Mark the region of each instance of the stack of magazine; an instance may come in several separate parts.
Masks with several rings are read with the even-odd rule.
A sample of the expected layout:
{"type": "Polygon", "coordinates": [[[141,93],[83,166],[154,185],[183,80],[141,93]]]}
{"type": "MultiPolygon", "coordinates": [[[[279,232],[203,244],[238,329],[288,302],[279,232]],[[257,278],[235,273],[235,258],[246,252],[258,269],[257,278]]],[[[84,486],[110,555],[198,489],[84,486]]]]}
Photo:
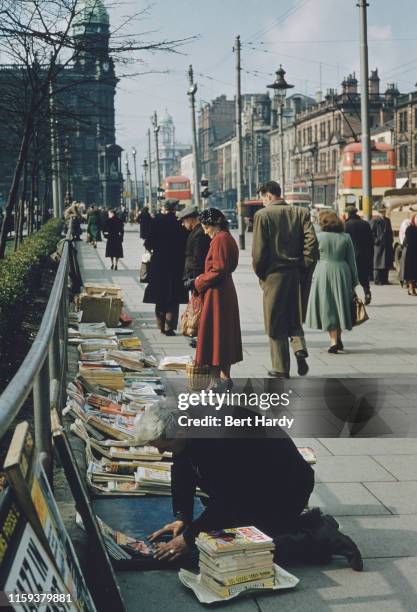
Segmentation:
{"type": "Polygon", "coordinates": [[[272,539],[253,526],[226,529],[220,532],[200,533],[196,540],[196,544],[199,550],[200,584],[221,598],[227,598],[247,590],[274,588],[275,584],[275,568],[273,560],[274,544],[272,539]]]}

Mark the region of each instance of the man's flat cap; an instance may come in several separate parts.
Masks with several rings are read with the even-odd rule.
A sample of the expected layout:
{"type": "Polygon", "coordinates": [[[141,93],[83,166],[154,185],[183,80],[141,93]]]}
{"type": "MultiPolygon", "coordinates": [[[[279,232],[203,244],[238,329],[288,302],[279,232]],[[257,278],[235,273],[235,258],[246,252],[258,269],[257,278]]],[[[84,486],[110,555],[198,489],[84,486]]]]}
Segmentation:
{"type": "Polygon", "coordinates": [[[177,217],[180,221],[188,217],[193,217],[197,218],[198,216],[198,211],[196,207],[194,206],[188,206],[183,209],[177,213],[177,217]]]}

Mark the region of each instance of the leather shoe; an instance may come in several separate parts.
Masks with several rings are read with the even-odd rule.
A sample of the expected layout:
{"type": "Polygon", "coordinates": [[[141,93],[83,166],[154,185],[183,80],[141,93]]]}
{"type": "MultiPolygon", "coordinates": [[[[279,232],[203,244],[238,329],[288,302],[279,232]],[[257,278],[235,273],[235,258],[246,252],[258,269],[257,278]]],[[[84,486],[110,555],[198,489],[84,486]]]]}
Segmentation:
{"type": "Polygon", "coordinates": [[[365,302],[364,300],[365,305],[369,305],[371,303],[372,297],[371,292],[365,294],[365,302]]]}
{"type": "Polygon", "coordinates": [[[306,355],[305,351],[301,350],[298,351],[294,353],[297,360],[298,372],[299,376],[305,376],[308,372],[309,371],[309,367],[306,361],[306,355]]]}
{"type": "Polygon", "coordinates": [[[169,331],[165,331],[165,335],[169,337],[171,337],[176,336],[176,332],[173,330],[167,330],[169,331]]]}
{"type": "Polygon", "coordinates": [[[284,373],[273,370],[268,371],[268,373],[270,377],[278,378],[289,379],[290,378],[289,373],[284,373]]]}
{"type": "Polygon", "coordinates": [[[196,348],[197,344],[197,339],[195,338],[191,338],[189,342],[189,346],[193,348],[196,348]]]}

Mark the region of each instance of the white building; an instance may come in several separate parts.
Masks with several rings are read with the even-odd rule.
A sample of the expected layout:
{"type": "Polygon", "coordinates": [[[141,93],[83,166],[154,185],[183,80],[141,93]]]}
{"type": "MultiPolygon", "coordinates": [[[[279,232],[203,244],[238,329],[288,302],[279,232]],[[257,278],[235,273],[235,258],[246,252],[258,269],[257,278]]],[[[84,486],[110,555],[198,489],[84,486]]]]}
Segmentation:
{"type": "Polygon", "coordinates": [[[180,175],[186,177],[190,180],[191,184],[191,190],[193,194],[194,188],[194,170],[193,157],[192,153],[188,153],[190,154],[185,155],[180,158],[180,175]]]}

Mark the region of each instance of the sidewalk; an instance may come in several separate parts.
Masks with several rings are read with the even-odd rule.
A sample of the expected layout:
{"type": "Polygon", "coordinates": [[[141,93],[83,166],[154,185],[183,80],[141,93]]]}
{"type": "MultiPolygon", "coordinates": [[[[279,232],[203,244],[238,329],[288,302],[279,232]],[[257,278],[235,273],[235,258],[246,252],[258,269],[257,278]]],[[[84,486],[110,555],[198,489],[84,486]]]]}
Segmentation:
{"type": "MultiPolygon", "coordinates": [[[[247,598],[227,605],[228,610],[242,612],[282,610],[316,611],[320,610],[372,612],[376,609],[393,612],[414,611],[417,605],[417,439],[370,438],[356,439],[305,438],[296,440],[299,445],[312,445],[318,457],[316,468],[316,485],[311,504],[321,506],[338,518],[342,529],[357,542],[364,556],[365,570],[361,575],[346,568],[345,562],[334,562],[331,566],[294,568],[293,572],[300,578],[300,585],[292,592],[247,598]]],[[[344,336],[346,354],[334,355],[327,354],[328,340],[324,332],[308,332],[310,375],[314,377],[381,377],[406,374],[415,376],[417,366],[416,321],[417,301],[395,286],[373,287],[373,304],[369,307],[370,321],[344,336]]],[[[98,250],[80,242],[79,257],[84,282],[115,283],[122,288],[127,308],[135,320],[135,327],[149,351],[158,356],[191,354],[192,350],[184,337],[166,338],[156,329],[152,305],[142,304],[143,288],[139,282],[139,269],[142,246],[136,227],[127,225],[124,242],[125,258],[121,261],[117,273],[109,270],[109,260],[104,259],[105,242],[99,243],[98,250]]],[[[244,352],[244,362],[231,370],[234,377],[264,377],[270,366],[267,340],[263,330],[261,293],[250,265],[250,233],[247,237],[247,250],[241,253],[239,268],[234,276],[239,296],[244,352]]],[[[193,595],[181,586],[175,572],[122,572],[118,574],[129,612],[144,608],[149,612],[179,610],[202,610],[193,595]]],[[[404,405],[403,411],[414,412],[417,407],[404,405]]],[[[178,374],[166,373],[174,378],[178,374]]]]}

